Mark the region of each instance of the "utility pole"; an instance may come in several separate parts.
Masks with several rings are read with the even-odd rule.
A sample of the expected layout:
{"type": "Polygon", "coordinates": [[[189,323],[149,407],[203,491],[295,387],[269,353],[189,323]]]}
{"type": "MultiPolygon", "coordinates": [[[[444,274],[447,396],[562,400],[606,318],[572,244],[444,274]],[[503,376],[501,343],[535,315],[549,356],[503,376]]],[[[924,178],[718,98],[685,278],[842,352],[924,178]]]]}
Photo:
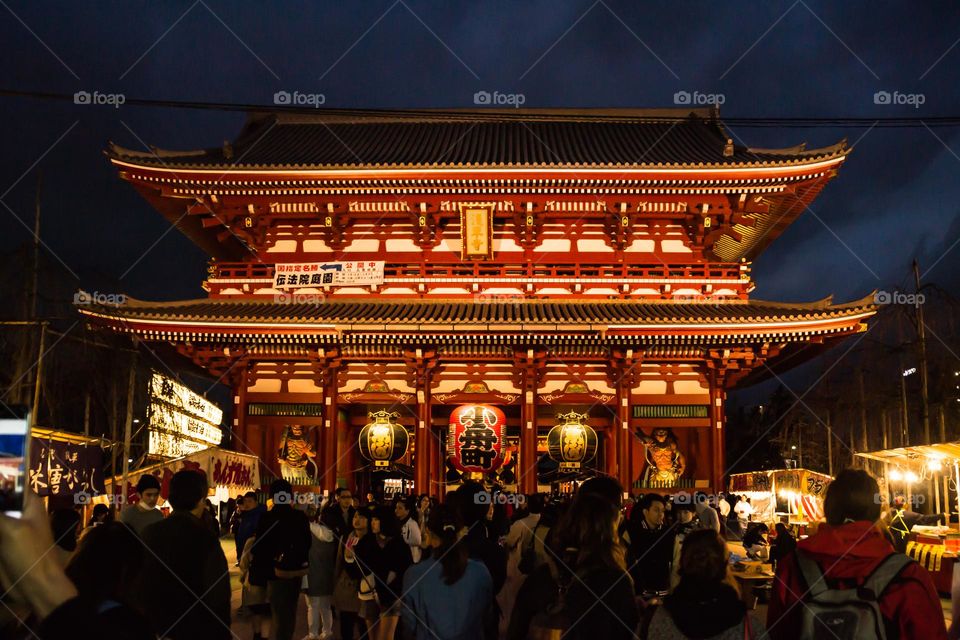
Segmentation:
{"type": "Polygon", "coordinates": [[[31,429],[38,423],[39,401],[42,383],[46,329],[46,323],[40,323],[40,337],[37,363],[35,371],[35,376],[31,413],[29,426],[31,429]]]}
{"type": "Polygon", "coordinates": [[[829,475],[833,478],[833,461],[832,457],[833,453],[833,445],[832,441],[833,435],[831,423],[831,414],[829,408],[827,411],[826,427],[827,431],[827,445],[828,465],[829,475]]]}
{"type": "Polygon", "coordinates": [[[867,409],[866,404],[863,371],[862,367],[858,367],[857,371],[858,376],[860,416],[862,439],[862,445],[861,452],[870,452],[867,421],[867,409]]]}
{"type": "Polygon", "coordinates": [[[932,444],[929,415],[928,398],[928,377],[926,351],[925,327],[923,311],[923,306],[920,302],[920,293],[921,285],[918,261],[914,259],[912,264],[915,281],[915,309],[917,329],[919,341],[919,354],[921,390],[921,415],[925,444],[932,444]]]}
{"type": "Polygon", "coordinates": [[[803,441],[802,437],[803,433],[803,424],[802,419],[798,424],[798,456],[799,468],[804,468],[803,461],[803,441]]]}
{"type": "Polygon", "coordinates": [[[89,437],[90,433],[90,422],[91,400],[91,395],[89,390],[88,390],[85,397],[84,418],[84,435],[89,437]]]}
{"type": "Polygon", "coordinates": [[[128,493],[127,488],[129,469],[132,427],[134,395],[136,380],[136,373],[137,355],[133,354],[131,357],[128,385],[126,407],[126,415],[123,446],[122,471],[122,483],[121,483],[123,499],[125,500],[128,493]]]}
{"type": "Polygon", "coordinates": [[[116,481],[116,467],[118,447],[119,395],[119,389],[115,376],[112,381],[111,390],[111,418],[110,422],[111,428],[111,461],[110,472],[112,479],[112,487],[115,500],[111,505],[111,511],[115,513],[117,505],[120,499],[121,492],[117,490],[116,481]]]}
{"type": "MultiPolygon", "coordinates": [[[[32,272],[30,295],[30,319],[34,322],[39,322],[38,295],[38,282],[40,239],[41,190],[42,182],[42,173],[38,172],[35,200],[35,214],[33,235],[32,272]]],[[[34,376],[33,421],[36,425],[39,393],[41,383],[41,366],[44,349],[45,325],[39,325],[40,337],[39,356],[34,376]]],[[[32,335],[32,328],[28,331],[32,335]]]]}
{"type": "Polygon", "coordinates": [[[898,372],[901,396],[901,446],[909,446],[910,442],[909,433],[909,417],[907,403],[906,378],[903,373],[904,372],[902,354],[898,358],[898,372]]]}

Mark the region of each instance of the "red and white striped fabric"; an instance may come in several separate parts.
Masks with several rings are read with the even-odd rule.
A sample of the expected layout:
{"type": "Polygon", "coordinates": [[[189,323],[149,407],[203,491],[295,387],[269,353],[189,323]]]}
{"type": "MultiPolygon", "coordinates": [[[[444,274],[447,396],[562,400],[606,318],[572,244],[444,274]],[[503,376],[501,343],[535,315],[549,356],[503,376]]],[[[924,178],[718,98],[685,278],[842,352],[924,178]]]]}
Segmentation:
{"type": "Polygon", "coordinates": [[[819,500],[813,496],[807,495],[801,495],[799,499],[801,509],[800,512],[803,513],[808,522],[812,522],[819,521],[823,516],[823,512],[819,500]]]}

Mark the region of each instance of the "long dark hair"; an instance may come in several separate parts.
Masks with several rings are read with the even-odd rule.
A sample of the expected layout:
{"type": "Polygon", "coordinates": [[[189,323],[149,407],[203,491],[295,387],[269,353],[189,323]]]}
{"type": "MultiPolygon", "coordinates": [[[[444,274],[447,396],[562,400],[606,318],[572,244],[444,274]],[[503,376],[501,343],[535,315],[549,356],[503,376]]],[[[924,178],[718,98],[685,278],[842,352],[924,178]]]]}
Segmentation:
{"type": "Polygon", "coordinates": [[[376,508],[373,513],[373,517],[378,519],[380,523],[380,529],[379,533],[381,537],[390,539],[398,537],[402,535],[401,525],[395,514],[394,510],[391,506],[385,505],[381,505],[376,508]]]}
{"type": "Polygon", "coordinates": [[[460,540],[460,531],[463,527],[463,523],[457,512],[446,505],[440,504],[431,507],[426,524],[427,531],[442,543],[434,549],[434,557],[438,559],[442,567],[445,584],[451,585],[457,582],[465,573],[468,560],[468,551],[465,544],[460,540]]]}
{"type": "Polygon", "coordinates": [[[607,499],[595,494],[583,494],[577,496],[561,519],[559,530],[558,544],[575,564],[575,568],[593,565],[604,565],[626,571],[625,551],[614,528],[618,521],[619,508],[607,499]]]}
{"type": "Polygon", "coordinates": [[[145,547],[134,532],[124,524],[119,522],[106,522],[85,534],[76,552],[66,567],[65,572],[80,593],[98,603],[107,600],[128,601],[137,581],[138,575],[145,559],[145,547]]]}
{"type": "Polygon", "coordinates": [[[419,521],[420,517],[419,508],[419,499],[413,495],[409,495],[407,496],[399,496],[395,499],[394,504],[400,503],[404,504],[408,512],[407,520],[419,521]]]}
{"type": "Polygon", "coordinates": [[[725,542],[718,533],[711,529],[693,531],[685,537],[682,546],[678,572],[682,581],[692,581],[698,583],[714,583],[727,581],[728,572],[727,551],[725,542]]]}
{"type": "Polygon", "coordinates": [[[711,637],[742,623],[747,608],[741,598],[735,581],[729,573],[728,553],[724,539],[713,529],[691,531],[683,540],[679,565],[680,582],[671,594],[664,599],[664,607],[684,637],[696,638],[711,637]],[[699,615],[691,615],[691,612],[703,611],[706,606],[711,612],[709,618],[699,615]]]}

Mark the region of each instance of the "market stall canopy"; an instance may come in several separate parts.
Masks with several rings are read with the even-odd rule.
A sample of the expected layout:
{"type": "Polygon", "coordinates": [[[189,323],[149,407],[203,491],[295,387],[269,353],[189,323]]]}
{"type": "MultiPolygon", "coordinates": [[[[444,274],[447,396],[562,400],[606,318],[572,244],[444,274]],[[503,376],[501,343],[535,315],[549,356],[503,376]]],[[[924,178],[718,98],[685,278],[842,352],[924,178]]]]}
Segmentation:
{"type": "MultiPolygon", "coordinates": [[[[173,474],[184,469],[192,469],[204,472],[207,476],[210,487],[225,490],[231,494],[260,489],[259,457],[212,447],[184,457],[170,460],[144,467],[130,472],[128,483],[134,486],[141,475],[148,474],[157,476],[162,486],[161,495],[167,496],[166,488],[173,474]]],[[[119,480],[119,476],[106,481],[110,484],[119,480]]]]}
{"type": "Polygon", "coordinates": [[[803,468],[759,471],[730,475],[729,488],[731,492],[758,491],[774,491],[787,490],[821,496],[825,494],[826,488],[833,479],[831,476],[803,468]]]}
{"type": "Polygon", "coordinates": [[[729,492],[746,495],[751,498],[755,510],[769,520],[779,513],[784,513],[801,516],[807,521],[815,521],[823,518],[823,500],[826,490],[833,478],[828,475],[802,468],[758,471],[731,475],[729,482],[729,492]]]}
{"type": "Polygon", "coordinates": [[[908,446],[899,448],[857,453],[858,456],[881,462],[903,465],[925,466],[930,459],[948,459],[952,461],[960,461],[960,442],[952,442],[927,445],[908,446]]]}

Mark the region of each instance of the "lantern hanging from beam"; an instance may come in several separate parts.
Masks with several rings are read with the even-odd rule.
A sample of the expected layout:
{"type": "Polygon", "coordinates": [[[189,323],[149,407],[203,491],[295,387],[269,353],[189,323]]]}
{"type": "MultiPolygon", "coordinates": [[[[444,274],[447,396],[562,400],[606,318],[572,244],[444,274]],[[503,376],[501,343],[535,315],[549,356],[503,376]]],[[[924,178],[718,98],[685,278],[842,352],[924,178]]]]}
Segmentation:
{"type": "Polygon", "coordinates": [[[401,458],[406,454],[408,446],[408,435],[406,429],[398,423],[399,413],[382,410],[368,413],[369,423],[362,428],[359,435],[359,447],[362,457],[369,461],[373,462],[375,467],[389,467],[391,463],[401,458]]]}
{"type": "Polygon", "coordinates": [[[587,424],[589,414],[572,411],[568,413],[558,415],[556,425],[547,434],[548,456],[560,464],[560,471],[579,471],[584,464],[592,460],[596,455],[598,447],[598,440],[596,431],[587,424]]]}
{"type": "Polygon", "coordinates": [[[457,407],[451,415],[448,434],[447,449],[450,460],[457,469],[463,472],[488,473],[497,470],[503,462],[503,441],[506,421],[505,416],[501,410],[493,406],[481,404],[471,404],[457,407]]]}

